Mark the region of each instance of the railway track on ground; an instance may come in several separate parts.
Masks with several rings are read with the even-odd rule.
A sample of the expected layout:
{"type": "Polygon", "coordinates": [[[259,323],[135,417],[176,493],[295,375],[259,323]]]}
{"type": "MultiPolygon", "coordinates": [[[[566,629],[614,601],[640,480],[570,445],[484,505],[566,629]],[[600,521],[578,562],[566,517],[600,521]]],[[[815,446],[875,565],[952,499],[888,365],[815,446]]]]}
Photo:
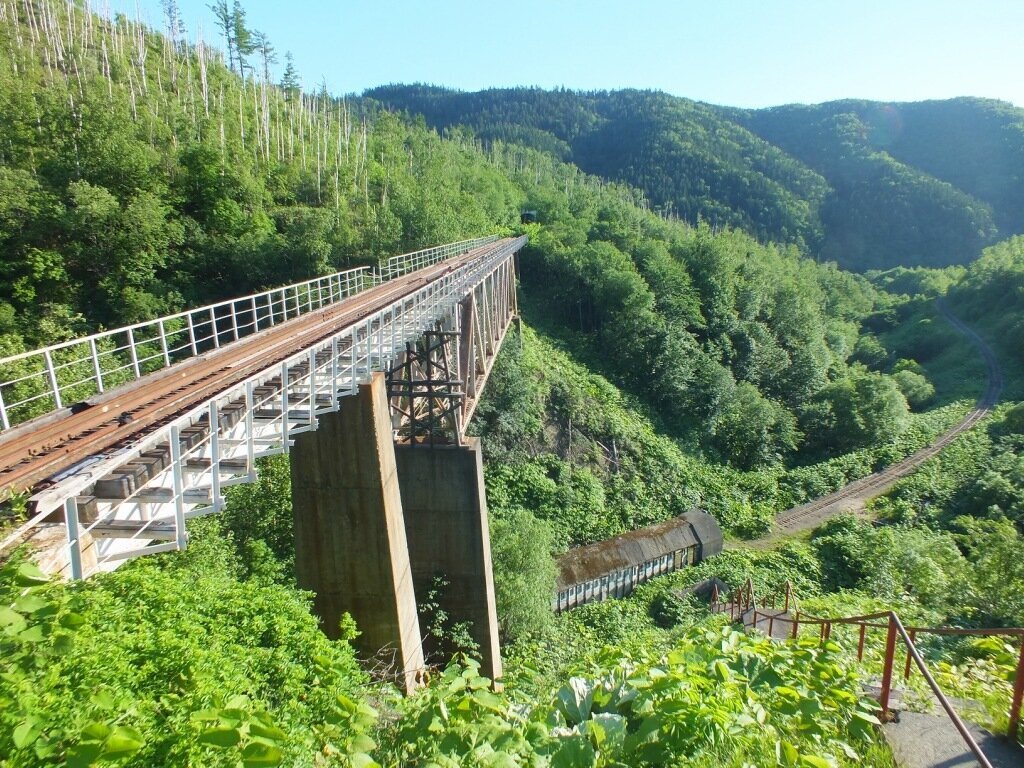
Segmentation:
{"type": "Polygon", "coordinates": [[[931,444],[903,460],[880,471],[854,481],[835,492],[787,510],[777,515],[772,533],[766,537],[744,543],[749,546],[765,546],[779,537],[814,527],[837,514],[861,508],[866,501],[888,490],[899,480],[915,471],[921,464],[939,453],[962,433],[972,428],[990,414],[1000,397],[1003,387],[1003,377],[994,352],[978,334],[950,312],[941,299],[937,299],[938,310],[948,322],[969,339],[982,356],[987,367],[987,383],[985,392],[970,412],[955,425],[941,435],[931,444]]]}
{"type": "Polygon", "coordinates": [[[20,425],[0,438],[0,489],[37,491],[47,486],[47,480],[93,455],[115,451],[133,441],[139,435],[168,422],[220,392],[266,368],[293,355],[295,350],[313,345],[341,328],[361,321],[382,306],[398,301],[451,271],[475,259],[494,246],[483,246],[404,276],[376,285],[336,304],[245,337],[229,345],[149,375],[78,406],[20,425]]]}

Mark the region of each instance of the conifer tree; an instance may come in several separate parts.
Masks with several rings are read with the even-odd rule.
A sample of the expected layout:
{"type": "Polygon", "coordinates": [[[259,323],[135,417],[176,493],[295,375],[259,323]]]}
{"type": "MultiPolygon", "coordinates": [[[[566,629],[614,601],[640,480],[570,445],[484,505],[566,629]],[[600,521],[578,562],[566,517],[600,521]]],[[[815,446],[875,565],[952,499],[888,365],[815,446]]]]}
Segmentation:
{"type": "Polygon", "coordinates": [[[285,60],[286,64],[280,85],[291,97],[300,90],[300,82],[298,74],[294,64],[294,58],[290,50],[285,53],[285,60]]]}
{"type": "Polygon", "coordinates": [[[235,71],[234,63],[235,41],[234,35],[235,31],[234,18],[231,10],[228,5],[227,0],[215,0],[215,2],[208,6],[214,14],[218,27],[224,36],[227,50],[229,70],[235,71]]]}

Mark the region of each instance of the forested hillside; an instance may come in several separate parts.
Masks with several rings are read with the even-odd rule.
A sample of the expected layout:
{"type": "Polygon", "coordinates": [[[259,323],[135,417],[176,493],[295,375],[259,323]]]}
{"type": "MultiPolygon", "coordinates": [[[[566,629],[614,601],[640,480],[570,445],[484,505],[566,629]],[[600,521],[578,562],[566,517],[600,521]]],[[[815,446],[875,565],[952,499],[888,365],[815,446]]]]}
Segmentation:
{"type": "Polygon", "coordinates": [[[977,256],[982,247],[993,241],[997,232],[1004,236],[1024,231],[1024,199],[1020,180],[1024,175],[1024,112],[1005,103],[978,99],[956,99],[951,101],[890,104],[846,100],[812,107],[790,106],[754,111],[738,117],[744,125],[825,175],[836,191],[821,215],[829,232],[823,256],[869,267],[890,266],[894,263],[938,265],[964,263],[977,256]],[[906,258],[890,260],[889,253],[905,254],[906,258]]]}
{"type": "Polygon", "coordinates": [[[796,243],[815,250],[823,235],[818,210],[829,190],[824,178],[739,125],[725,120],[710,106],[650,91],[583,93],[534,89],[496,89],[471,94],[426,86],[386,86],[367,91],[364,95],[394,109],[425,115],[428,124],[440,130],[464,124],[482,139],[517,143],[549,152],[589,173],[627,183],[643,191],[653,209],[694,224],[700,219],[716,227],[733,226],[750,232],[762,239],[796,243]]]}
{"type": "MultiPolygon", "coordinates": [[[[123,17],[108,22],[80,12],[56,17],[47,3],[31,14],[8,5],[0,41],[6,53],[0,109],[4,130],[0,242],[6,250],[0,306],[4,348],[11,351],[98,327],[115,325],[376,259],[383,254],[509,227],[522,207],[539,210],[542,221],[521,261],[527,306],[559,332],[573,332],[577,353],[646,405],[659,427],[688,446],[743,470],[826,457],[896,438],[908,423],[906,395],[888,374],[895,363],[860,350],[871,342],[859,324],[889,300],[865,281],[805,258],[795,249],[761,244],[748,235],[663,219],[637,205],[638,195],[627,187],[611,186],[541,152],[494,140],[486,148],[456,132],[450,140],[373,108],[268,82],[250,73],[240,78],[213,49],[153,34],[123,17]]],[[[768,164],[785,159],[762,144],[768,164]]],[[[794,189],[811,182],[794,170],[794,189]]]]}
{"type": "Polygon", "coordinates": [[[521,192],[477,150],[408,127],[385,115],[371,122],[342,100],[232,73],[215,48],[154,35],[122,16],[109,20],[47,4],[0,3],[0,249],[0,331],[10,352],[23,337],[30,345],[53,341],[102,325],[110,327],[338,269],[418,247],[490,231],[515,221],[521,192]]]}
{"type": "Polygon", "coordinates": [[[588,171],[641,188],[654,208],[696,224],[698,218],[716,226],[738,226],[763,239],[796,243],[815,256],[858,270],[905,265],[967,263],[995,239],[1024,231],[1020,181],[1024,176],[1024,112],[1005,103],[975,99],[899,104],[845,101],[813,106],[789,106],[760,110],[727,109],[648,91],[578,92],[504,88],[468,94],[429,86],[385,86],[365,93],[389,106],[423,116],[438,129],[465,124],[485,139],[499,138],[550,151],[588,171]]]}

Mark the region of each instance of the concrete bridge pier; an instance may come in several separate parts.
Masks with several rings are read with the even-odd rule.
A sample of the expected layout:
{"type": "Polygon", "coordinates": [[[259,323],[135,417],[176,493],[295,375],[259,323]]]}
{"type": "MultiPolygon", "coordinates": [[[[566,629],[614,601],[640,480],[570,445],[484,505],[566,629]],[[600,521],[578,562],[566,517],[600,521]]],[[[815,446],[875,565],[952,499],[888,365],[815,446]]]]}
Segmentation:
{"type": "Polygon", "coordinates": [[[424,596],[437,574],[449,582],[438,602],[453,622],[469,622],[471,636],[480,649],[482,673],[496,681],[502,674],[480,446],[475,439],[465,446],[394,445],[384,374],[375,373],[370,384],[361,386],[357,395],[345,398],[339,411],[320,416],[318,430],[297,435],[290,453],[298,585],[315,593],[314,608],[328,637],[337,637],[340,619],[346,611],[354,617],[361,633],[355,644],[363,657],[385,656],[395,667],[395,676],[408,692],[416,687],[417,673],[425,666],[416,595],[424,596]]]}
{"type": "Polygon", "coordinates": [[[469,622],[472,639],[479,647],[482,674],[496,681],[502,676],[488,521],[479,439],[468,437],[466,446],[405,444],[395,446],[398,474],[414,583],[418,594],[423,597],[437,574],[443,576],[447,584],[439,599],[439,606],[454,622],[469,622]]]}
{"type": "Polygon", "coordinates": [[[339,637],[339,620],[346,611],[354,617],[361,633],[354,643],[363,657],[383,657],[394,666],[395,677],[407,692],[413,690],[424,661],[395,456],[384,375],[376,372],[370,383],[360,387],[357,395],[345,398],[339,411],[320,416],[318,430],[297,435],[290,454],[296,549],[296,576],[299,587],[315,592],[314,608],[328,637],[339,637]]]}

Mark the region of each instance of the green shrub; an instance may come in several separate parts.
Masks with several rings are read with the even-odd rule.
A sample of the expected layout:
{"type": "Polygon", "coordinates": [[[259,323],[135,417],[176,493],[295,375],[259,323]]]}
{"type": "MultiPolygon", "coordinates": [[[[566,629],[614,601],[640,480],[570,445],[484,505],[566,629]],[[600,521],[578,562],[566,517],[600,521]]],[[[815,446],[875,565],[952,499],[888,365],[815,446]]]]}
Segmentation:
{"type": "Polygon", "coordinates": [[[132,561],[115,572],[72,584],[50,582],[29,566],[13,561],[0,570],[0,606],[0,633],[0,760],[12,765],[86,764],[115,758],[126,765],[233,765],[259,756],[265,764],[312,764],[313,753],[342,746],[346,738],[338,696],[351,695],[366,681],[347,642],[327,640],[310,612],[308,594],[261,579],[239,580],[242,567],[232,545],[217,532],[215,519],[192,525],[192,543],[186,552],[132,561]]]}

